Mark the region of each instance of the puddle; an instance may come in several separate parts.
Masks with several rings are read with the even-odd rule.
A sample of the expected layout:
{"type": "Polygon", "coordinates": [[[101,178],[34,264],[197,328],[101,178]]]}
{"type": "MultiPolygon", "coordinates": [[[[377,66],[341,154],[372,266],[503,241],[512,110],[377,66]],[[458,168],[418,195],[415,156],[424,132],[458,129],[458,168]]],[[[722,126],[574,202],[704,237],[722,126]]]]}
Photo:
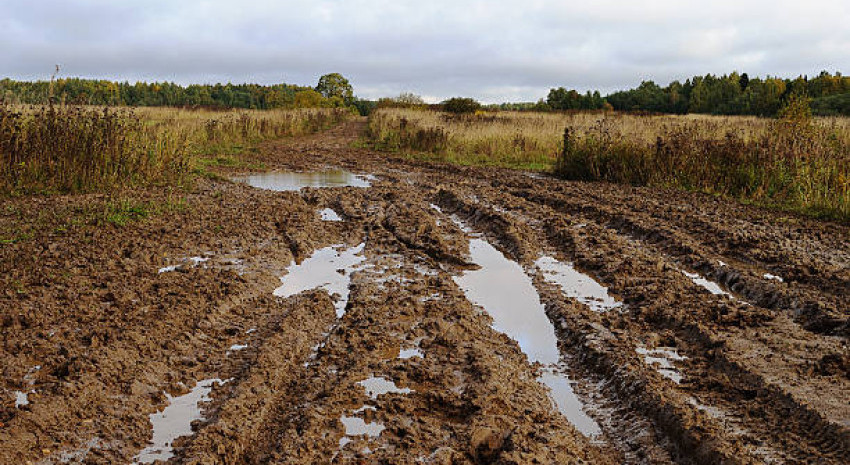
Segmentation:
{"type": "MultiPolygon", "coordinates": [[[[493,327],[516,340],[531,362],[539,362],[547,366],[538,380],[550,389],[550,395],[558,410],[581,432],[590,436],[599,434],[601,430],[594,420],[585,413],[571,386],[571,381],[558,366],[560,356],[554,327],[546,315],[544,308],[530,278],[519,264],[505,256],[483,238],[473,236],[470,240],[470,259],[479,269],[465,272],[461,275],[453,278],[471,302],[484,308],[493,319],[493,327]]],[[[451,217],[463,231],[470,232],[461,220],[451,217]]]]}
{"type": "Polygon", "coordinates": [[[245,349],[249,346],[246,344],[232,344],[234,345],[230,346],[225,355],[227,356],[234,352],[240,351],[245,349]]]}
{"type": "Polygon", "coordinates": [[[366,393],[371,399],[375,400],[378,396],[390,393],[408,394],[414,391],[407,388],[400,388],[392,381],[382,377],[374,377],[374,376],[356,383],[364,387],[366,393]]]}
{"type": "Polygon", "coordinates": [[[336,222],[340,222],[344,220],[332,209],[330,208],[325,208],[319,212],[321,217],[322,221],[336,222]]]}
{"type": "Polygon", "coordinates": [[[778,281],[779,282],[784,282],[783,278],[779,276],[768,273],[765,273],[763,276],[765,279],[778,281]]]}
{"type": "MultiPolygon", "coordinates": [[[[355,440],[351,438],[367,436],[369,438],[377,438],[385,428],[384,424],[376,421],[367,422],[365,419],[355,416],[341,415],[340,422],[345,426],[345,432],[343,437],[339,441],[339,450],[355,440]]],[[[390,393],[408,394],[414,391],[407,388],[399,388],[394,382],[383,377],[377,377],[373,376],[357,383],[365,389],[366,393],[372,400],[376,400],[378,396],[390,393]]],[[[373,412],[377,411],[376,407],[369,405],[364,405],[361,407],[352,411],[352,415],[357,415],[369,411],[373,412]]]]}
{"type": "Polygon", "coordinates": [[[674,366],[673,361],[681,361],[687,358],[679,354],[676,348],[662,347],[650,350],[642,347],[638,347],[634,350],[639,354],[644,356],[644,362],[648,365],[655,368],[661,375],[673,381],[677,384],[681,383],[683,376],[674,366]]]}
{"type": "Polygon", "coordinates": [[[408,349],[401,350],[399,354],[398,359],[408,359],[416,357],[424,358],[423,354],[419,348],[414,348],[408,349]]]}
{"type": "Polygon", "coordinates": [[[321,188],[326,187],[369,187],[372,178],[360,176],[344,170],[330,170],[321,172],[271,172],[245,176],[234,177],[233,181],[242,182],[257,188],[275,191],[296,191],[306,187],[321,188]]]}
{"type": "Polygon", "coordinates": [[[318,250],[300,264],[292,263],[287,269],[287,274],[281,278],[282,285],[273,291],[275,296],[284,297],[289,297],[304,291],[320,288],[326,291],[332,296],[338,296],[335,305],[337,317],[341,317],[344,315],[349,293],[350,276],[365,259],[362,253],[366,243],[362,243],[355,247],[343,249],[344,245],[336,245],[323,248],[318,250]]]}
{"type": "Polygon", "coordinates": [[[167,394],[169,404],[164,410],[150,415],[150,419],[153,429],[152,444],[141,451],[135,458],[135,463],[152,463],[158,460],[167,460],[173,456],[173,449],[171,445],[175,439],[182,436],[194,434],[191,427],[192,422],[203,418],[199,404],[209,400],[209,394],[215,384],[224,383],[219,379],[210,379],[199,382],[189,393],[175,398],[167,394]]]}
{"type": "Polygon", "coordinates": [[[715,295],[723,295],[728,297],[734,299],[734,296],[730,293],[724,290],[716,283],[707,279],[696,273],[690,273],[681,269],[680,271],[689,278],[696,284],[702,287],[710,292],[715,295]]]}
{"type": "Polygon", "coordinates": [[[558,285],[565,296],[575,299],[585,304],[593,310],[599,312],[604,312],[622,305],[608,294],[607,288],[601,285],[591,277],[575,269],[571,264],[561,262],[552,257],[542,256],[534,263],[542,272],[547,282],[558,285]]]}
{"type": "Polygon", "coordinates": [[[200,264],[209,260],[209,257],[188,257],[190,258],[182,259],[181,263],[168,266],[159,269],[158,273],[172,272],[176,270],[185,266],[194,267],[200,264]]]}
{"type": "MultiPolygon", "coordinates": [[[[27,395],[36,393],[35,389],[31,389],[28,391],[14,391],[15,397],[15,409],[31,404],[27,395]]],[[[34,386],[36,379],[35,377],[37,372],[41,369],[41,365],[35,365],[24,375],[23,379],[30,387],[34,386]]]]}
{"type": "Polygon", "coordinates": [[[598,424],[591,418],[584,413],[582,404],[574,392],[569,378],[559,373],[545,370],[538,380],[551,389],[551,395],[555,404],[558,409],[576,428],[580,432],[586,436],[591,437],[600,435],[602,431],[598,424]]]}
{"type": "Polygon", "coordinates": [[[28,393],[34,393],[35,391],[26,392],[20,391],[14,391],[16,400],[15,401],[15,408],[19,408],[23,406],[29,405],[30,403],[28,399],[28,393]]]}
{"type": "Polygon", "coordinates": [[[339,420],[345,426],[345,431],[344,436],[340,439],[339,444],[340,449],[353,440],[349,437],[366,436],[372,438],[378,437],[386,428],[381,422],[366,422],[364,419],[357,417],[342,415],[339,420]]]}
{"type": "Polygon", "coordinates": [[[532,362],[539,362],[545,364],[556,364],[560,358],[554,329],[546,314],[531,280],[518,263],[508,259],[497,249],[481,238],[472,238],[469,245],[471,261],[481,268],[466,272],[453,279],[471,302],[484,308],[493,318],[495,328],[516,340],[532,362]]]}

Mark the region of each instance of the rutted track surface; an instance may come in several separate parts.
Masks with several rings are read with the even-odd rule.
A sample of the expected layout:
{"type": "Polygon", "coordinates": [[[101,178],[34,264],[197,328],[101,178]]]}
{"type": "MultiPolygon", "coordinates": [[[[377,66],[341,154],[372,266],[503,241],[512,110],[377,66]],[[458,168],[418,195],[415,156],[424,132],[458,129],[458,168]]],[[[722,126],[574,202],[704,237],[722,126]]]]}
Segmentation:
{"type": "MultiPolygon", "coordinates": [[[[849,348],[850,231],[847,227],[779,215],[703,196],[602,184],[572,183],[505,170],[443,166],[409,161],[349,146],[362,131],[362,122],[351,122],[325,134],[267,145],[258,156],[272,168],[306,170],[340,167],[377,176],[371,187],[272,192],[220,181],[202,181],[188,197],[186,212],[156,217],[122,230],[82,228],[65,234],[50,233],[2,248],[0,423],[0,463],[130,463],[151,437],[148,415],[165,406],[165,391],[180,394],[204,378],[229,380],[215,388],[193,435],[176,441],[173,463],[843,463],[850,454],[850,355],[849,348]],[[449,217],[462,220],[522,267],[532,279],[558,338],[562,360],[587,413],[603,428],[600,437],[586,438],[557,411],[518,344],[492,327],[490,316],[469,302],[453,279],[470,268],[469,238],[449,217]],[[344,274],[351,280],[345,313],[337,319],[334,298],[320,288],[282,299],[271,295],[292,260],[302,263],[318,249],[363,245],[362,263],[344,274]],[[607,288],[623,305],[602,313],[566,296],[534,264],[542,254],[572,263],[607,288]],[[674,365],[683,378],[678,384],[648,364],[645,352],[670,347],[685,357],[674,365]],[[720,283],[734,298],[711,293],[685,275],[688,271],[720,283]],[[376,377],[398,388],[370,396],[363,384],[376,377]],[[331,207],[344,221],[322,221],[318,212],[331,207]],[[358,435],[341,420],[371,427],[371,434],[358,435]],[[16,392],[29,392],[26,405],[16,405],[16,392]],[[177,271],[158,273],[161,267],[183,263],[177,271]],[[209,258],[204,263],[179,260],[195,256],[209,258]],[[416,356],[399,357],[416,347],[416,356]]],[[[98,199],[70,196],[50,205],[40,199],[18,200],[0,220],[7,223],[46,209],[58,211],[98,199]]]]}

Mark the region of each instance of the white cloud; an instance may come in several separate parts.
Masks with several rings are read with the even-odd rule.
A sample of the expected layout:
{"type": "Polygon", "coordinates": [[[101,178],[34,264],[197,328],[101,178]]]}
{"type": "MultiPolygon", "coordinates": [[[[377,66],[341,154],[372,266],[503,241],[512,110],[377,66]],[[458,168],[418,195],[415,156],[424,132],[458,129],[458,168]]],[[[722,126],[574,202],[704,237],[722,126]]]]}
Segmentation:
{"type": "Polygon", "coordinates": [[[551,0],[503,1],[318,0],[310,1],[139,0],[118,2],[102,0],[0,0],[0,70],[11,78],[46,78],[57,62],[63,66],[64,74],[115,79],[166,79],[181,82],[247,81],[313,84],[322,73],[339,71],[350,78],[360,96],[375,97],[412,91],[436,100],[456,95],[470,95],[486,101],[537,100],[553,86],[608,90],[633,86],[647,78],[663,84],[697,74],[745,71],[752,75],[775,74],[789,76],[850,68],[850,3],[845,0],[718,0],[711,2],[688,0],[601,0],[582,2],[551,0]]]}

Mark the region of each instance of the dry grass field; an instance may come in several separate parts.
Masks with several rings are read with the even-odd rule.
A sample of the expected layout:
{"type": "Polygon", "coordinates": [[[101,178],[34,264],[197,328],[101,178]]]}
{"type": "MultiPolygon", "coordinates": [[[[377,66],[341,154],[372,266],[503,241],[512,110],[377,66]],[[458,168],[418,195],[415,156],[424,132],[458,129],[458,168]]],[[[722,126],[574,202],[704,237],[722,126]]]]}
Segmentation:
{"type": "Polygon", "coordinates": [[[850,118],[812,118],[805,114],[796,114],[792,107],[784,118],[772,119],[740,116],[674,115],[636,115],[596,112],[564,113],[502,112],[456,115],[416,109],[381,109],[370,117],[369,134],[374,146],[380,149],[408,152],[416,157],[466,165],[495,166],[536,170],[553,170],[566,179],[601,180],[638,185],[681,188],[719,194],[771,207],[802,212],[813,216],[844,220],[850,219],[850,118]],[[569,130],[565,151],[565,129],[569,130]]]}

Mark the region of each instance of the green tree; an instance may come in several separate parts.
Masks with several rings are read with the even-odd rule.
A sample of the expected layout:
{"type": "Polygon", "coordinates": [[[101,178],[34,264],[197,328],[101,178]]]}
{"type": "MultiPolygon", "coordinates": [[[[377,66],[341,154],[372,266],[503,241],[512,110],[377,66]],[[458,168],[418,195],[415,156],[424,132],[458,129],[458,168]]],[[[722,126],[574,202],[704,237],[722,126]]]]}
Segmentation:
{"type": "Polygon", "coordinates": [[[352,103],[354,98],[353,89],[349,81],[345,77],[338,73],[332,73],[321,76],[315,89],[318,92],[324,97],[328,99],[335,97],[339,97],[348,105],[352,103]]]}

